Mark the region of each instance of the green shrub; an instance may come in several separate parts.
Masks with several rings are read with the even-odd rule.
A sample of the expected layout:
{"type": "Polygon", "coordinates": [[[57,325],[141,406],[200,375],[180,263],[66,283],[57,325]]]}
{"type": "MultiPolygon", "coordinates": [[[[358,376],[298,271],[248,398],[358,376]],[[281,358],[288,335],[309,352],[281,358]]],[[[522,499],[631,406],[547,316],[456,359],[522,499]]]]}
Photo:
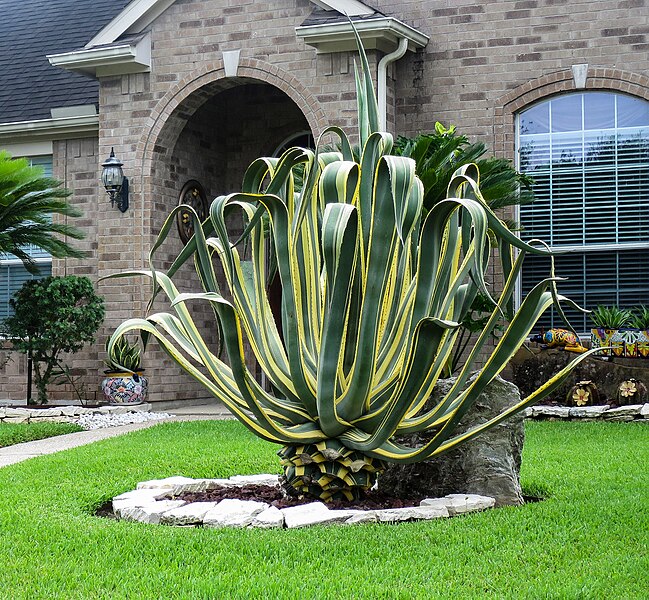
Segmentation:
{"type": "Polygon", "coordinates": [[[60,353],[74,353],[80,350],[85,342],[93,342],[95,333],[103,320],[105,312],[103,299],[95,293],[92,282],[87,277],[67,276],[65,277],[50,277],[26,282],[10,302],[15,314],[6,319],[4,325],[5,335],[12,340],[14,348],[18,351],[32,356],[34,363],[34,377],[38,392],[38,403],[43,404],[47,402],[47,386],[62,370],[59,360],[60,353]]]}

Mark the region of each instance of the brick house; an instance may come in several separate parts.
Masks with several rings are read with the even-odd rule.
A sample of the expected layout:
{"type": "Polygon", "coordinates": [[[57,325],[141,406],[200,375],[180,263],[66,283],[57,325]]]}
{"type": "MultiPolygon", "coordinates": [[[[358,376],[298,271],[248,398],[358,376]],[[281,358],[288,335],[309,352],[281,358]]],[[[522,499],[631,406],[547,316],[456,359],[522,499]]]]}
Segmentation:
{"type": "MultiPolygon", "coordinates": [[[[457,125],[460,132],[487,144],[495,154],[512,160],[536,178],[537,203],[520,214],[528,237],[540,237],[568,253],[559,260],[559,272],[572,278],[564,290],[583,305],[649,303],[649,62],[649,7],[645,0],[489,0],[477,3],[466,0],[395,1],[391,0],[116,0],[110,3],[70,0],[0,2],[6,19],[0,26],[0,147],[45,165],[69,188],[85,216],[75,223],[86,230],[89,258],[83,262],[42,259],[44,273],[89,275],[93,280],[119,270],[146,268],[148,251],[167,214],[189,190],[209,197],[237,190],[245,166],[256,156],[275,154],[292,143],[304,143],[331,124],[354,126],[353,39],[344,12],[354,19],[368,49],[387,130],[404,136],[432,130],[436,121],[457,125]],[[112,207],[100,183],[101,165],[113,147],[130,182],[130,207],[124,214],[112,207]]],[[[97,284],[110,309],[98,344],[70,360],[94,395],[101,374],[101,350],[105,336],[122,319],[145,311],[150,288],[135,281],[113,280],[97,284]]],[[[152,352],[145,364],[153,382],[151,400],[158,401],[199,398],[203,393],[176,368],[152,352]]],[[[0,371],[0,399],[24,394],[25,366],[17,357],[0,371]]],[[[7,256],[0,263],[0,318],[21,270],[7,256]]],[[[523,292],[546,266],[531,260],[520,283],[523,292]]],[[[183,243],[177,234],[159,257],[161,264],[175,255],[183,243]]],[[[190,287],[192,274],[187,270],[184,281],[190,287]]]]}

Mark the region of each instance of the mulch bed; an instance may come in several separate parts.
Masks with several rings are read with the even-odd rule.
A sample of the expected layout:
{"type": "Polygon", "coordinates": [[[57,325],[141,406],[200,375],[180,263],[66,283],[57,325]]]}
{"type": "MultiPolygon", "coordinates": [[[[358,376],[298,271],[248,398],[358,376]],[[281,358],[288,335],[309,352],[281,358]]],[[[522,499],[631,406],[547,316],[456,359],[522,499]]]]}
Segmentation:
{"type": "MultiPolygon", "coordinates": [[[[285,495],[281,488],[273,486],[255,485],[249,485],[242,487],[226,487],[222,486],[203,492],[188,492],[173,498],[190,502],[214,502],[226,499],[252,500],[264,502],[280,509],[314,502],[318,499],[303,497],[290,497],[285,495]]],[[[363,495],[358,501],[333,501],[326,504],[330,509],[346,509],[369,510],[399,508],[418,506],[420,502],[425,496],[413,496],[406,498],[397,498],[375,490],[371,490],[363,495]]]]}

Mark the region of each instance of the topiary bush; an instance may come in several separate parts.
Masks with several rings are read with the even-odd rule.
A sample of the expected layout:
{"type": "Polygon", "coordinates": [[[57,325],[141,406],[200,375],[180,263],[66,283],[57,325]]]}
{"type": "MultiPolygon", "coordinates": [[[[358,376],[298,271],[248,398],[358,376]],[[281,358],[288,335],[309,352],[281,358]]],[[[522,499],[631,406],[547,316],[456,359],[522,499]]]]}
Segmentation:
{"type": "Polygon", "coordinates": [[[10,301],[14,314],[5,320],[3,329],[6,336],[12,340],[15,350],[32,356],[34,367],[34,377],[38,392],[38,404],[44,404],[47,400],[47,386],[61,370],[59,358],[62,353],[74,353],[79,351],[85,343],[94,341],[94,336],[104,318],[105,312],[103,299],[95,293],[92,282],[87,277],[68,276],[64,277],[50,277],[26,282],[10,301]]]}

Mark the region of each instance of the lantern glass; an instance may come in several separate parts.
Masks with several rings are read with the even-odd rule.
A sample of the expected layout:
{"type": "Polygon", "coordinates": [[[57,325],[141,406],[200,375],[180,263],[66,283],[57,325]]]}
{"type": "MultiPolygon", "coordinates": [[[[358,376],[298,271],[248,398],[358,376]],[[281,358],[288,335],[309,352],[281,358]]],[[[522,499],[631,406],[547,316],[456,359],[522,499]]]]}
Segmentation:
{"type": "Polygon", "coordinates": [[[110,193],[118,193],[122,186],[124,177],[122,169],[122,163],[115,157],[113,148],[111,151],[110,157],[103,163],[102,182],[106,190],[110,193]]]}

